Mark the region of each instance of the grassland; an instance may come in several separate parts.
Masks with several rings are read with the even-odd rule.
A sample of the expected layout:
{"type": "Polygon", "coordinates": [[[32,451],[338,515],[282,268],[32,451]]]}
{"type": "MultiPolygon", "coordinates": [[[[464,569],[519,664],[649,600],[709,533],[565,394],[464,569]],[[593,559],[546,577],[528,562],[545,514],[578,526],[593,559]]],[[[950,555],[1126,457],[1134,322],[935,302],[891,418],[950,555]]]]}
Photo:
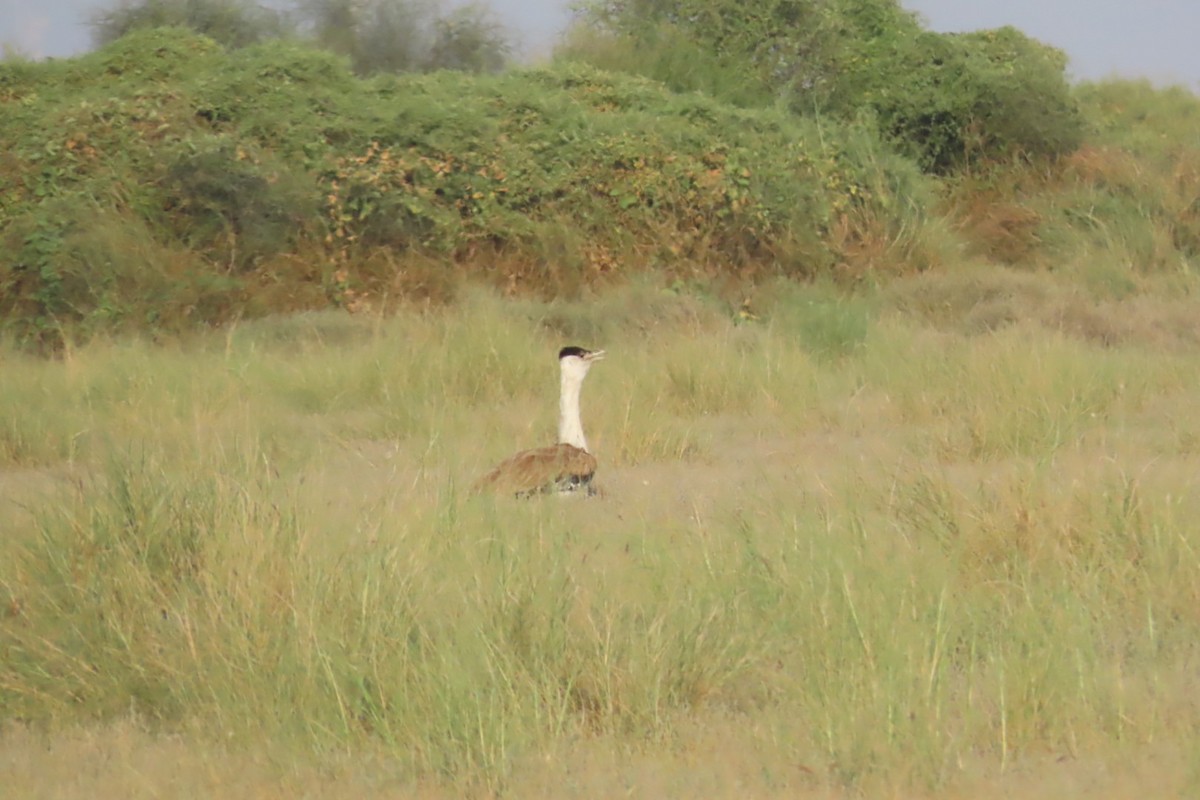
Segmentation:
{"type": "MultiPolygon", "coordinates": [[[[1195,795],[1200,789],[1200,554],[1200,388],[1200,156],[1194,136],[1200,101],[1187,91],[1117,81],[1069,88],[1044,47],[1044,82],[1010,81],[1004,54],[972,62],[1019,103],[909,133],[873,114],[789,108],[779,94],[748,91],[746,70],[685,40],[641,63],[619,39],[578,40],[547,67],[491,75],[355,76],[345,60],[295,40],[230,50],[183,30],[143,30],[75,60],[0,62],[0,785],[21,797],[463,797],[1106,797],[1195,795]],[[590,500],[472,495],[470,484],[500,458],[553,437],[556,349],[567,342],[609,350],[584,389],[585,427],[601,464],[602,496],[590,500]],[[1048,133],[1032,85],[1065,97],[1062,148],[999,145],[1048,133]],[[936,169],[911,154],[932,142],[949,160],[936,169]],[[960,148],[941,148],[938,135],[978,134],[960,148]]],[[[904,90],[870,95],[971,111],[965,89],[994,99],[985,82],[913,81],[872,59],[855,63],[904,90]]],[[[993,40],[1034,46],[1009,30],[993,40]]]]}
{"type": "Polygon", "coordinates": [[[454,305],[381,317],[331,312],[263,319],[164,343],[97,339],[48,362],[8,348],[0,409],[0,777],[20,797],[348,796],[681,797],[1074,797],[1175,796],[1199,790],[1200,716],[1195,668],[1200,631],[1200,388],[1200,299],[1180,276],[1117,300],[1068,278],[995,268],[919,276],[851,295],[822,285],[766,284],[728,301],[639,282],[576,302],[504,299],[470,290],[454,305]],[[588,501],[471,496],[468,484],[496,459],[554,435],[554,348],[567,341],[609,349],[584,390],[585,427],[602,464],[603,497],[588,501]]]}

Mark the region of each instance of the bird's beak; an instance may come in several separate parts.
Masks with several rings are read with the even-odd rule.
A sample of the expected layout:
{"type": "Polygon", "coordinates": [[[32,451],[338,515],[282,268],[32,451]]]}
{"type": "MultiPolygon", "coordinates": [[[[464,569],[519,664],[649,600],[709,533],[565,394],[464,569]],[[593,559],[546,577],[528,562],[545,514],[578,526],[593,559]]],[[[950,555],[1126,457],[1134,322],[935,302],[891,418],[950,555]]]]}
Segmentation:
{"type": "Polygon", "coordinates": [[[586,360],[590,362],[604,359],[606,355],[606,350],[598,350],[596,351],[591,351],[586,355],[586,360]]]}

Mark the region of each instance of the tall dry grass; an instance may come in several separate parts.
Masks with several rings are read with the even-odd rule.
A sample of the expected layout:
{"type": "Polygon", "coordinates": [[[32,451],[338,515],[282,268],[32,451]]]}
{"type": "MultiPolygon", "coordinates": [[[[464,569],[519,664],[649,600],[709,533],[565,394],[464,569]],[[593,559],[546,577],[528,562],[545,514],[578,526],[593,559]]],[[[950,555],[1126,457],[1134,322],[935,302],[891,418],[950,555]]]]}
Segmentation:
{"type": "MultiPolygon", "coordinates": [[[[1053,776],[1056,764],[1140,764],[1153,755],[1184,763],[1200,742],[1193,665],[1200,626],[1195,353],[1131,338],[1105,345],[1031,316],[979,333],[937,326],[915,300],[934,292],[925,278],[891,292],[848,298],[829,288],[782,286],[731,304],[642,285],[580,303],[514,302],[472,292],[451,308],[378,319],[325,313],[259,321],[172,345],[100,340],[48,362],[6,351],[0,415],[6,422],[0,488],[0,708],[11,742],[73,742],[74,732],[132,725],[151,740],[188,742],[195,750],[287,764],[322,763],[362,784],[537,795],[573,765],[612,763],[575,775],[577,795],[610,794],[621,762],[646,765],[625,789],[697,794],[686,782],[654,783],[653,764],[683,775],[692,762],[755,795],[882,793],[945,796],[1027,774],[1053,776]],[[584,389],[584,416],[607,494],[592,502],[471,496],[464,488],[495,459],[554,435],[555,349],[565,340],[610,350],[584,389]]],[[[1175,767],[1161,778],[1172,791],[1195,789],[1195,775],[1175,767]]]]}

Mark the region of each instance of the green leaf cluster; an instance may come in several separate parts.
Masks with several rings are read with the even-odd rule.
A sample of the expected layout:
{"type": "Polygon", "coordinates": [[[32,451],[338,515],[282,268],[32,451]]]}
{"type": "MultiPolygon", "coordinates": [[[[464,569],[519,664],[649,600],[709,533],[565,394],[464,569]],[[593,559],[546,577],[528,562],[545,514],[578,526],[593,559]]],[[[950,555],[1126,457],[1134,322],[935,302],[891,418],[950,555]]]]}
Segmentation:
{"type": "Polygon", "coordinates": [[[486,77],[448,72],[357,78],[345,59],[302,43],[276,40],[228,52],[203,37],[177,29],[139,30],[96,52],[66,62],[0,62],[0,186],[5,247],[0,256],[0,315],[22,335],[56,336],[64,329],[144,324],[148,315],[214,322],[235,314],[306,307],[325,301],[327,285],[391,292],[388,271],[360,272],[379,253],[437,259],[446,270],[464,267],[509,284],[574,269],[577,283],[649,268],[812,275],[840,267],[919,269],[937,258],[937,232],[926,216],[933,189],[908,162],[887,152],[865,126],[801,119],[780,109],[739,109],[699,94],[679,95],[654,82],[573,64],[486,77]],[[169,286],[190,287],[178,297],[169,286]]]}
{"type": "Polygon", "coordinates": [[[1053,158],[1074,149],[1082,139],[1084,124],[1065,77],[1065,55],[1010,28],[959,35],[931,33],[895,0],[772,0],[751,4],[727,0],[644,0],[632,3],[600,1],[588,6],[589,25],[604,34],[578,37],[568,44],[566,54],[606,66],[644,74],[678,89],[702,88],[732,102],[781,105],[800,115],[876,120],[880,134],[901,152],[915,159],[926,171],[945,174],[975,162],[1018,154],[1035,159],[1053,158]]]}

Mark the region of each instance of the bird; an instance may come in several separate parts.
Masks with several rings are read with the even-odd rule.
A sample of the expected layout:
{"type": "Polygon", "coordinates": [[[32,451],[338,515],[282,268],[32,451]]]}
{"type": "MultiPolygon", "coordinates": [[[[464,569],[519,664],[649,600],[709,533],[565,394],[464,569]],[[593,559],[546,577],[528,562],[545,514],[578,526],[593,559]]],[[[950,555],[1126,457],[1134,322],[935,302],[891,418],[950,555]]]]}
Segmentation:
{"type": "Polygon", "coordinates": [[[606,356],[604,349],[591,351],[577,346],[565,346],[559,351],[560,389],[558,444],[522,451],[502,462],[480,479],[475,486],[477,491],[492,490],[527,497],[541,493],[555,492],[564,494],[582,491],[590,496],[597,492],[591,483],[597,468],[597,461],[590,451],[583,431],[580,414],[580,395],[582,384],[593,364],[606,356]]]}

